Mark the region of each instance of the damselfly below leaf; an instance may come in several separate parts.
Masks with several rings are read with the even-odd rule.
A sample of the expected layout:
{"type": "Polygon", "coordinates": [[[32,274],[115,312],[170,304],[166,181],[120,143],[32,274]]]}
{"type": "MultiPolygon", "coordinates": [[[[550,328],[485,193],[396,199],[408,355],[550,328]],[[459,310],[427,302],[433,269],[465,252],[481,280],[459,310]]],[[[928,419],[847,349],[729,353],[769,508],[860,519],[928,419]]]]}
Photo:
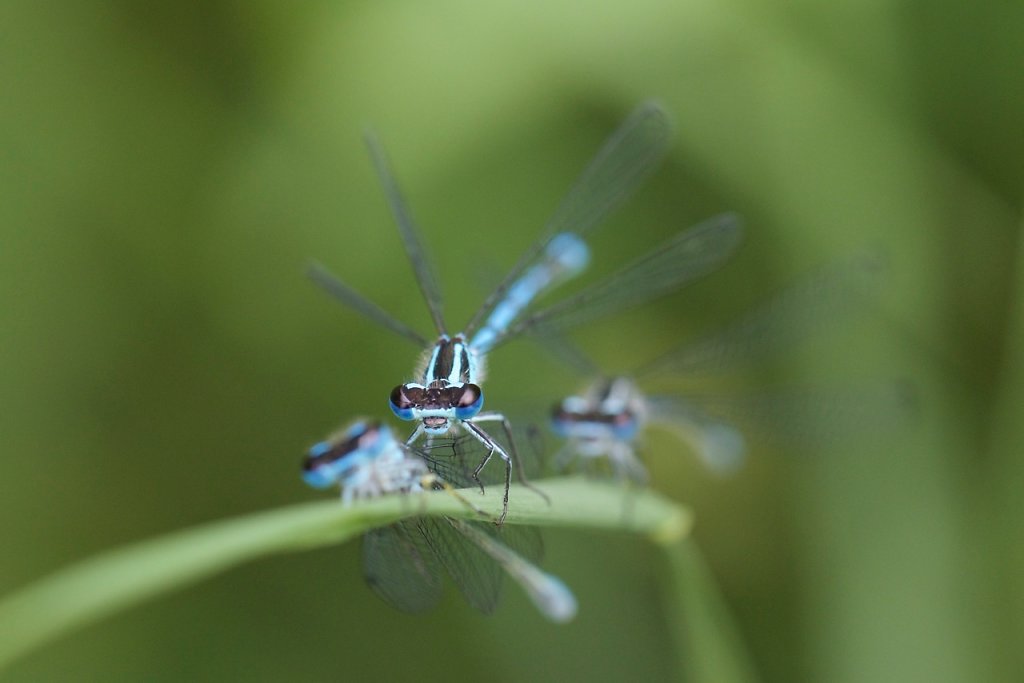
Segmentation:
{"type": "MultiPolygon", "coordinates": [[[[422,515],[369,531],[363,538],[363,568],[367,583],[382,599],[401,611],[416,613],[427,610],[438,604],[442,594],[442,573],[447,573],[470,605],[487,615],[495,610],[505,574],[519,584],[546,618],[560,623],[573,619],[577,606],[574,596],[562,581],[536,567],[543,549],[537,528],[513,525],[498,527],[488,522],[473,522],[445,516],[422,515]]],[[[394,437],[390,429],[376,421],[357,420],[330,438],[311,447],[304,462],[303,475],[308,484],[318,488],[340,485],[343,504],[349,505],[359,499],[387,495],[407,495],[413,505],[415,494],[442,487],[475,509],[429,467],[431,452],[406,445],[394,437]]],[[[433,444],[433,448],[458,450],[471,443],[466,438],[433,444]]],[[[444,472],[444,461],[433,468],[444,472]]]]}

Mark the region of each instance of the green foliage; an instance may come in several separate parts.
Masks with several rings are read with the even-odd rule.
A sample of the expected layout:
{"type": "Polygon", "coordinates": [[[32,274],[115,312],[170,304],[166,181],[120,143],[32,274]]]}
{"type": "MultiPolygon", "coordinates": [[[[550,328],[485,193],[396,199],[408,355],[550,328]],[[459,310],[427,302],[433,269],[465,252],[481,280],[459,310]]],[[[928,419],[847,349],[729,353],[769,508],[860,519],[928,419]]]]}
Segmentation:
{"type": "MultiPolygon", "coordinates": [[[[772,363],[701,384],[698,389],[751,391],[766,384],[840,384],[878,377],[907,378],[918,388],[921,415],[904,429],[811,452],[756,440],[747,467],[732,480],[714,479],[671,435],[651,434],[644,454],[654,490],[695,510],[694,534],[758,674],[767,681],[923,681],[943,683],[1015,680],[1024,668],[1024,578],[1020,401],[1024,395],[1020,248],[1024,145],[1024,4],[909,0],[810,2],[470,2],[466,0],[307,3],[11,2],[0,5],[0,77],[6,96],[0,121],[0,595],[12,596],[84,558],[174,530],[310,499],[296,472],[302,449],[356,414],[385,414],[387,390],[408,377],[418,351],[336,308],[302,278],[305,262],[315,258],[421,331],[429,327],[359,136],[368,123],[379,132],[435,260],[453,328],[469,317],[483,289],[513,262],[601,140],[638,101],[657,96],[677,118],[673,157],[595,241],[595,270],[611,269],[685,226],[727,209],[743,214],[748,236],[737,258],[718,274],[663,302],[582,330],[579,341],[610,369],[628,368],[743,311],[810,268],[863,247],[887,254],[891,276],[875,312],[772,363]]],[[[546,624],[512,591],[495,619],[484,619],[452,599],[421,620],[390,613],[362,585],[354,543],[250,564],[65,637],[4,671],[8,681],[89,680],[669,680],[710,661],[707,676],[746,676],[741,660],[689,658],[663,616],[698,639],[720,612],[712,593],[685,583],[698,575],[632,535],[551,528],[545,566],[576,589],[582,612],[566,627],[546,624]],[[677,604],[653,588],[661,584],[697,597],[677,604]]],[[[580,380],[522,344],[501,349],[491,361],[487,407],[540,412],[580,380]]],[[[0,635],[4,645],[35,639],[37,615],[62,613],[52,606],[18,618],[17,636],[0,635]]],[[[94,592],[93,616],[118,605],[94,592]]],[[[162,571],[131,573],[135,581],[161,581],[162,571]]],[[[690,646],[711,653],[733,636],[690,646]]]]}

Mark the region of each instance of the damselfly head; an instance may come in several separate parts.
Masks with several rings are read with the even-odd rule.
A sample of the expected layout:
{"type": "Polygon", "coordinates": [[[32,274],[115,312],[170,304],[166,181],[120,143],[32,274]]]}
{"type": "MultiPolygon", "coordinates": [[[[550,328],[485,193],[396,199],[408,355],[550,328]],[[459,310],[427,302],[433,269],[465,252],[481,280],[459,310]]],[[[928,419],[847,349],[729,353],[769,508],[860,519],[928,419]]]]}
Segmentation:
{"type": "Polygon", "coordinates": [[[363,459],[375,457],[380,446],[390,438],[390,430],[378,421],[372,420],[357,419],[341,430],[310,448],[303,462],[303,478],[307,484],[316,488],[324,488],[337,484],[363,459]]]}
{"type": "MultiPolygon", "coordinates": [[[[419,384],[409,383],[395,387],[390,395],[389,405],[396,416],[404,420],[423,420],[424,426],[429,430],[447,429],[449,419],[467,420],[475,416],[482,410],[483,396],[480,386],[472,383],[457,385],[449,385],[442,382],[435,382],[427,387],[419,384]]],[[[441,433],[436,430],[430,433],[441,433]]]]}
{"type": "Polygon", "coordinates": [[[565,399],[554,407],[552,413],[552,429],[558,435],[564,438],[572,438],[584,441],[604,440],[610,437],[615,439],[628,441],[634,438],[638,430],[638,420],[636,414],[629,408],[613,411],[605,411],[579,396],[573,396],[565,399]]]}

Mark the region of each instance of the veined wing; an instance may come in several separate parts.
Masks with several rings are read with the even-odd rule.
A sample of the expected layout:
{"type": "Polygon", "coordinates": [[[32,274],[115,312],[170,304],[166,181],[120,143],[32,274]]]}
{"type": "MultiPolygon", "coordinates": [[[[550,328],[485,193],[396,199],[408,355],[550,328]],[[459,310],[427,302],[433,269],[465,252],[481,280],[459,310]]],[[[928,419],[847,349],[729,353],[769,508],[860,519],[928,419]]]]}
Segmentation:
{"type": "MultiPolygon", "coordinates": [[[[500,597],[503,578],[503,570],[494,559],[476,544],[469,541],[456,529],[446,517],[424,517],[417,520],[419,527],[431,549],[468,603],[483,614],[493,614],[500,597]]],[[[486,528],[495,526],[488,522],[463,522],[467,526],[486,528]]]]}
{"type": "Polygon", "coordinates": [[[363,538],[363,569],[366,582],[379,597],[400,611],[414,613],[426,611],[436,606],[442,594],[441,563],[420,526],[418,519],[400,521],[392,525],[371,530],[363,538]]]}
{"type": "Polygon", "coordinates": [[[308,277],[328,294],[346,306],[362,314],[366,317],[389,330],[414,342],[422,348],[430,346],[429,342],[414,330],[397,319],[335,277],[322,266],[316,263],[312,263],[307,270],[308,277]]]}
{"type": "MultiPolygon", "coordinates": [[[[440,566],[444,568],[462,595],[472,607],[486,614],[493,613],[499,600],[505,573],[517,582],[547,618],[561,622],[572,618],[576,611],[576,601],[571,592],[560,580],[543,572],[535,566],[543,554],[543,545],[539,530],[534,527],[507,525],[500,528],[489,522],[474,522],[444,517],[421,517],[371,531],[364,538],[364,565],[367,581],[376,593],[391,605],[404,612],[419,612],[433,607],[441,597],[440,566]]],[[[441,450],[457,451],[458,439],[448,444],[435,444],[428,450],[418,449],[421,456],[431,458],[440,454],[441,450]]]]}
{"type": "Polygon", "coordinates": [[[876,290],[884,272],[881,259],[868,253],[858,253],[820,269],[782,291],[770,300],[716,331],[672,349],[636,371],[635,377],[661,377],[667,374],[691,376],[722,371],[745,361],[749,362],[790,348],[824,328],[835,324],[867,307],[869,295],[876,290]]]}
{"type": "Polygon", "coordinates": [[[543,334],[547,331],[559,331],[643,303],[670,292],[716,269],[732,254],[741,240],[742,230],[737,216],[733,214],[722,214],[680,233],[662,245],[616,272],[577,293],[550,306],[527,316],[513,326],[495,342],[495,346],[527,331],[536,330],[543,334]]]}
{"type": "MultiPolygon", "coordinates": [[[[442,482],[456,489],[467,489],[478,488],[478,484],[471,474],[485,453],[481,444],[468,434],[461,434],[454,437],[447,436],[433,439],[421,445],[408,448],[425,461],[430,471],[437,475],[442,482]]],[[[481,479],[485,485],[500,482],[481,479]]],[[[502,472],[500,483],[504,483],[504,476],[502,472]]]]}
{"type": "Polygon", "coordinates": [[[541,562],[544,556],[544,544],[540,529],[534,526],[506,524],[499,528],[492,524],[481,527],[494,538],[512,550],[525,559],[535,564],[541,562]]]}
{"type": "Polygon", "coordinates": [[[484,522],[471,522],[454,518],[421,518],[421,528],[429,543],[463,596],[471,606],[485,614],[491,614],[497,606],[506,573],[520,585],[540,611],[551,620],[562,622],[570,620],[576,613],[576,601],[569,589],[558,579],[541,571],[535,564],[537,558],[528,558],[524,552],[539,556],[539,535],[535,533],[532,537],[513,532],[523,527],[504,527],[499,530],[492,524],[484,522]],[[520,548],[515,548],[510,542],[517,544],[520,548]]]}
{"type": "Polygon", "coordinates": [[[469,523],[463,520],[446,518],[451,527],[487,555],[522,588],[540,612],[550,620],[561,623],[567,622],[575,616],[577,609],[576,599],[568,588],[561,580],[540,570],[536,565],[501,541],[507,539],[497,534],[492,526],[489,530],[486,525],[469,523]]]}
{"type": "MultiPolygon", "coordinates": [[[[487,450],[475,439],[464,434],[457,437],[434,441],[427,447],[416,448],[415,452],[427,462],[427,467],[444,482],[457,489],[467,489],[470,496],[479,485],[472,477],[472,472],[487,450]]],[[[500,528],[485,522],[481,527],[531,562],[540,562],[544,548],[540,530],[536,527],[521,525],[504,525],[500,528]]],[[[525,430],[516,430],[516,441],[523,446],[517,451],[528,460],[523,466],[529,476],[540,475],[542,453],[525,430]]],[[[504,484],[504,472],[499,463],[481,472],[481,482],[486,485],[504,484]]]]}
{"type": "MultiPolygon", "coordinates": [[[[488,449],[475,438],[467,434],[461,434],[455,437],[438,438],[411,449],[426,462],[429,469],[444,482],[457,489],[476,489],[481,483],[485,486],[505,484],[505,473],[503,462],[495,455],[479,475],[479,481],[473,478],[473,471],[486,455],[488,449]]],[[[529,479],[540,477],[546,473],[544,446],[540,432],[530,422],[521,428],[518,421],[513,420],[513,436],[516,446],[515,450],[520,462],[514,464],[529,479]]],[[[502,430],[496,429],[489,433],[510,455],[513,451],[502,430]]]]}
{"type": "Polygon", "coordinates": [[[391,170],[387,157],[380,143],[373,132],[367,131],[364,135],[365,142],[369,151],[380,182],[383,187],[388,203],[399,230],[403,245],[416,277],[417,282],[429,310],[438,334],[443,335],[447,333],[443,318],[443,305],[437,281],[420,240],[417,229],[391,170]]]}
{"type": "Polygon", "coordinates": [[[416,614],[436,607],[442,594],[441,567],[447,572],[470,606],[486,614],[493,613],[499,600],[505,572],[521,583],[522,570],[516,562],[537,563],[543,551],[539,531],[533,527],[509,526],[499,529],[488,522],[470,522],[442,517],[421,517],[372,530],[363,537],[364,574],[368,584],[378,596],[400,611],[416,614]],[[497,545],[504,550],[495,552],[497,545]]]}
{"type": "Polygon", "coordinates": [[[478,310],[464,330],[470,338],[484,320],[505,297],[510,287],[542,253],[555,236],[564,233],[574,233],[582,237],[595,228],[622,203],[628,199],[657,166],[669,148],[672,129],[670,118],[657,102],[645,102],[635,109],[606,142],[583,172],[545,226],[539,238],[525,253],[478,310]]]}

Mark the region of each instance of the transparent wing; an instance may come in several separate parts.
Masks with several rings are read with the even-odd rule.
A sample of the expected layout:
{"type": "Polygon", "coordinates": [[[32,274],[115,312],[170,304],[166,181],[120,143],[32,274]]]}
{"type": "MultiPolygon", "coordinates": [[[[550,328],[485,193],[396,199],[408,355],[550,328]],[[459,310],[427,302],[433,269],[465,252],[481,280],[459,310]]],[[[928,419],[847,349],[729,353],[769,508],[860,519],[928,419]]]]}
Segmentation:
{"type": "Polygon", "coordinates": [[[374,592],[386,602],[402,612],[419,613],[430,609],[437,605],[442,594],[441,563],[420,527],[419,520],[403,520],[393,525],[372,530],[363,537],[363,567],[365,580],[374,592]]]}
{"type": "Polygon", "coordinates": [[[499,528],[493,525],[484,525],[485,530],[497,540],[514,551],[523,558],[533,563],[539,563],[544,557],[544,543],[539,527],[507,524],[499,528]]]}
{"type": "Polygon", "coordinates": [[[586,353],[563,335],[552,328],[537,330],[535,337],[539,346],[545,350],[560,365],[571,368],[581,376],[595,378],[604,374],[599,365],[586,353]]]}
{"type": "MultiPolygon", "coordinates": [[[[539,425],[546,424],[549,418],[548,413],[532,421],[524,420],[512,423],[516,440],[519,445],[518,451],[523,464],[523,472],[531,480],[540,478],[552,471],[553,461],[551,449],[544,436],[543,430],[539,425]]],[[[537,406],[549,409],[551,406],[537,406]]]]}
{"type": "Polygon", "coordinates": [[[411,340],[421,347],[426,347],[431,344],[415,331],[339,280],[323,267],[317,263],[313,263],[308,267],[307,272],[308,277],[330,295],[344,305],[362,314],[371,320],[399,335],[411,340]]]}
{"type": "Polygon", "coordinates": [[[664,244],[618,271],[574,295],[529,315],[513,326],[495,342],[495,346],[527,331],[537,330],[542,334],[553,331],[557,332],[653,299],[670,292],[716,269],[731,255],[741,240],[742,231],[737,215],[723,214],[680,233],[664,244]]]}
{"type": "Polygon", "coordinates": [[[716,331],[672,349],[634,372],[635,377],[660,377],[670,374],[692,376],[722,371],[736,365],[781,352],[794,346],[822,329],[835,324],[866,308],[870,295],[876,290],[885,270],[881,258],[867,253],[859,253],[822,268],[782,291],[766,303],[716,331]]]}
{"type": "Polygon", "coordinates": [[[418,285],[430,312],[432,319],[439,334],[447,334],[443,318],[443,305],[437,281],[420,240],[417,229],[401,193],[382,146],[372,131],[366,131],[364,137],[380,182],[383,187],[390,208],[399,230],[403,245],[416,277],[418,285]]]}
{"type": "Polygon", "coordinates": [[[745,394],[673,396],[648,397],[652,421],[677,430],[714,469],[727,470],[740,463],[745,452],[753,445],[763,444],[776,448],[816,449],[833,448],[852,441],[862,443],[891,434],[896,429],[911,424],[917,411],[915,391],[907,381],[885,380],[856,385],[829,387],[772,388],[745,394]]]}
{"type": "MultiPolygon", "coordinates": [[[[411,449],[420,457],[426,461],[428,468],[442,480],[457,489],[469,489],[492,485],[504,485],[505,477],[504,464],[496,454],[480,473],[479,482],[473,478],[472,474],[477,465],[483,460],[487,453],[486,447],[475,438],[464,433],[454,438],[448,436],[411,449]]],[[[530,479],[542,476],[546,470],[546,447],[541,432],[533,425],[537,422],[512,420],[514,438],[516,445],[515,451],[519,458],[523,474],[530,479]]],[[[502,429],[488,430],[488,435],[499,443],[509,453],[513,453],[502,429]]]]}
{"type": "MultiPolygon", "coordinates": [[[[534,527],[506,525],[499,528],[492,523],[457,520],[445,517],[422,517],[373,531],[364,539],[364,562],[368,582],[378,595],[402,611],[413,612],[428,609],[438,602],[440,594],[439,567],[443,567],[467,602],[474,608],[486,614],[492,613],[497,606],[506,572],[524,588],[541,611],[552,620],[565,621],[575,614],[575,600],[569,590],[557,579],[545,574],[534,566],[543,556],[543,544],[539,530],[534,527]]],[[[457,484],[461,476],[466,485],[474,485],[469,469],[476,465],[475,452],[462,448],[463,438],[439,440],[424,448],[413,449],[448,484],[457,484]]]]}
{"type": "MultiPolygon", "coordinates": [[[[467,489],[477,489],[479,484],[472,478],[472,472],[487,450],[475,439],[466,435],[432,442],[428,447],[417,449],[419,455],[425,459],[430,470],[446,483],[456,488],[467,489]]],[[[500,527],[484,522],[482,528],[531,562],[539,562],[543,555],[543,542],[539,528],[520,525],[504,525],[500,527]]],[[[526,474],[531,477],[541,473],[544,446],[534,437],[535,431],[530,427],[515,430],[516,442],[527,446],[517,450],[525,460],[524,467],[526,474]]],[[[504,467],[493,458],[491,464],[481,472],[481,480],[484,485],[504,484],[504,467]]]]}
{"type": "MultiPolygon", "coordinates": [[[[414,449],[420,457],[426,461],[428,468],[444,482],[457,489],[478,488],[478,483],[473,479],[472,472],[483,456],[485,451],[478,441],[465,433],[453,438],[449,437],[434,440],[414,449]]],[[[499,480],[494,481],[481,477],[483,484],[504,483],[504,475],[502,471],[499,480]]]]}
{"type": "Polygon", "coordinates": [[[532,562],[524,558],[522,554],[505,544],[494,535],[493,528],[489,534],[483,526],[471,524],[459,519],[447,519],[448,523],[459,533],[486,554],[510,576],[524,591],[541,613],[552,621],[567,622],[573,618],[577,610],[576,599],[566,585],[558,578],[543,572],[532,562]]]}
{"type": "Polygon", "coordinates": [[[539,238],[524,254],[504,279],[487,298],[465,329],[466,336],[472,336],[484,319],[506,295],[511,285],[542,252],[556,235],[567,232],[584,236],[597,226],[620,205],[627,200],[658,165],[668,150],[672,132],[671,121],[662,107],[657,102],[645,102],[635,109],[605,143],[577,180],[543,229],[539,238]]]}
{"type": "MultiPolygon", "coordinates": [[[[443,565],[462,595],[472,607],[485,614],[492,614],[500,597],[503,578],[503,570],[492,557],[458,531],[447,518],[425,517],[418,520],[419,526],[431,549],[443,565]]],[[[486,522],[463,522],[463,524],[480,529],[481,533],[494,524],[486,522]]]]}

